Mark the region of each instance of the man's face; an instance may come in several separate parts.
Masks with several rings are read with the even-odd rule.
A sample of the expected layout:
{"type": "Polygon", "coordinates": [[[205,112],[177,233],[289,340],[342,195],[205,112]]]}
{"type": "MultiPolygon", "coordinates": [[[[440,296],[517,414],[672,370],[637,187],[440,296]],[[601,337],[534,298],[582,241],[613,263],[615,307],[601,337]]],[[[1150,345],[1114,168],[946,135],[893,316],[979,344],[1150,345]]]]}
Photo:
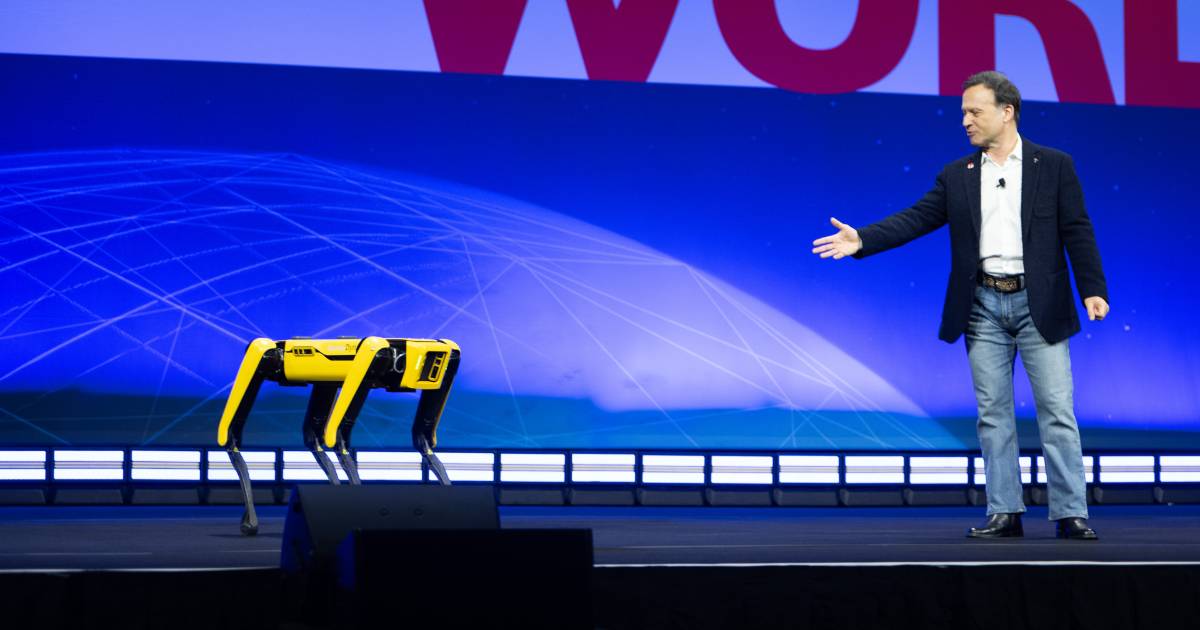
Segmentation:
{"type": "Polygon", "coordinates": [[[1002,108],[997,106],[994,93],[991,89],[983,85],[975,85],[964,91],[962,99],[963,125],[973,146],[987,148],[997,141],[1004,129],[1006,118],[1012,117],[1012,108],[1010,104],[1002,108]]]}

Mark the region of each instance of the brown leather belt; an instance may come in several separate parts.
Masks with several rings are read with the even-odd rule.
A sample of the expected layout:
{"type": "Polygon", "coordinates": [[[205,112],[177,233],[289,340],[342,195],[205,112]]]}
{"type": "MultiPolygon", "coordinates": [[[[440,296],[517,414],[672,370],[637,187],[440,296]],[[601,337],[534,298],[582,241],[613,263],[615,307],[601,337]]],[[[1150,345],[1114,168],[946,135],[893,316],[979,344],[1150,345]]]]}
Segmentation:
{"type": "Polygon", "coordinates": [[[995,276],[980,272],[979,277],[979,284],[985,287],[991,288],[1000,293],[1013,293],[1025,288],[1024,275],[1010,276],[995,276]]]}

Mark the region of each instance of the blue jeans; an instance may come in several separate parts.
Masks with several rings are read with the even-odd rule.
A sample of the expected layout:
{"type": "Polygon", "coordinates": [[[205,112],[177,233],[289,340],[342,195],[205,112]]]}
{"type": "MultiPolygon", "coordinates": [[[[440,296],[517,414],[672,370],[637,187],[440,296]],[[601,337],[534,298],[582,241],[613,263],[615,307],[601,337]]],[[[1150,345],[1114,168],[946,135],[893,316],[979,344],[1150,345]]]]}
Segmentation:
{"type": "Polygon", "coordinates": [[[977,431],[986,468],[987,514],[1025,512],[1019,463],[1019,450],[1014,409],[1013,378],[1014,361],[1018,349],[1034,393],[1039,431],[1046,465],[1050,520],[1072,517],[1087,517],[1086,489],[1080,439],[1073,406],[1073,384],[1067,339],[1055,344],[1047,344],[1030,319],[1026,290],[1002,294],[989,287],[977,286],[966,334],[966,344],[978,406],[977,431]]]}

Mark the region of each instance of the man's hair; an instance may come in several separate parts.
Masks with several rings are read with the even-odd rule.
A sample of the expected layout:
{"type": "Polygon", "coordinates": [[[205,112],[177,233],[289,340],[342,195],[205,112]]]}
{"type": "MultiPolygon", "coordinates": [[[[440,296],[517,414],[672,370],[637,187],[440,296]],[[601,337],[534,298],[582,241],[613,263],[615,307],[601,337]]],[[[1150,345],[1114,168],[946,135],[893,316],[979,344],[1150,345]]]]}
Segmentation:
{"type": "Polygon", "coordinates": [[[1021,105],[1021,98],[1018,88],[1003,74],[996,71],[984,71],[972,75],[963,83],[962,90],[965,91],[971,87],[978,85],[986,86],[993,91],[996,104],[1001,107],[1005,105],[1012,105],[1014,109],[1014,122],[1019,122],[1021,105]]]}

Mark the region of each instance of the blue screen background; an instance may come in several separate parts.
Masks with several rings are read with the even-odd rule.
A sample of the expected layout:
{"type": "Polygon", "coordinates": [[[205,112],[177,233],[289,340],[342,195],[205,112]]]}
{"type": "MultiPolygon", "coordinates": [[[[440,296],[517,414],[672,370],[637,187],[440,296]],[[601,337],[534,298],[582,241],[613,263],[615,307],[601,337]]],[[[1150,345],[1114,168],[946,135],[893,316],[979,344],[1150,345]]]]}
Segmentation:
{"type": "MultiPolygon", "coordinates": [[[[442,445],[459,447],[913,449],[974,448],[974,400],[962,341],[949,346],[935,339],[949,261],[945,229],[870,260],[829,262],[810,254],[812,239],[830,233],[830,215],[859,227],[907,206],[927,190],[943,164],[971,152],[960,127],[958,98],[883,94],[802,95],[772,89],[663,85],[188,62],[139,61],[0,55],[0,258],[5,295],[0,301],[0,441],[17,444],[208,444],[246,341],[257,335],[442,335],[464,343],[463,376],[452,395],[441,430],[442,445]],[[355,185],[440,208],[472,223],[472,238],[503,238],[557,278],[562,315],[550,316],[543,287],[484,265],[470,282],[455,275],[477,243],[461,236],[462,252],[387,253],[374,268],[321,272],[317,262],[346,254],[336,247],[285,273],[338,279],[321,291],[255,301],[259,273],[215,282],[201,304],[214,304],[223,292],[243,313],[227,335],[200,324],[140,348],[129,338],[155,339],[188,318],[178,312],[140,313],[122,320],[125,336],[109,330],[73,340],[90,322],[119,316],[128,305],[116,276],[145,280],[166,291],[187,272],[216,277],[260,253],[232,249],[203,259],[202,269],[135,268],[165,259],[154,248],[179,253],[215,249],[231,234],[243,243],[267,216],[252,211],[199,231],[151,219],[165,205],[187,213],[231,203],[181,179],[220,181],[247,170],[272,180],[231,183],[230,191],[301,212],[301,239],[332,234],[340,247],[367,233],[427,229],[428,216],[339,204],[355,185]],[[497,281],[487,309],[479,299],[463,307],[473,315],[445,323],[447,314],[422,310],[430,301],[380,268],[422,286],[465,283],[497,281]],[[828,377],[831,398],[781,379],[790,357],[828,377]],[[102,247],[87,244],[112,232],[90,232],[92,214],[134,218],[136,230],[102,247]],[[776,332],[738,341],[738,322],[711,323],[696,310],[711,303],[723,317],[735,312],[776,332]],[[161,172],[182,175],[161,190],[119,187],[121,194],[92,195],[90,185],[142,181],[161,172]],[[632,260],[691,274],[700,290],[677,290],[678,277],[628,266],[632,260]],[[575,278],[620,306],[619,313],[566,288],[575,278]],[[711,351],[716,338],[756,349],[733,358],[711,351]],[[588,320],[579,308],[597,309],[616,324],[588,320]],[[665,333],[640,319],[686,323],[665,333]],[[375,319],[353,317],[392,298],[375,319]],[[307,186],[326,177],[350,184],[307,186]],[[763,370],[742,369],[747,355],[763,370]]],[[[1032,141],[1071,152],[1076,162],[1108,276],[1112,314],[1070,340],[1084,448],[1200,447],[1199,349],[1190,279],[1197,264],[1193,149],[1199,114],[1193,110],[1025,102],[1020,129],[1032,141]]],[[[305,392],[266,386],[247,430],[247,444],[297,445],[305,392]]],[[[358,445],[406,446],[413,398],[373,393],[355,436],[358,445]]],[[[1024,442],[1035,444],[1032,394],[1017,361],[1017,402],[1024,442]]]]}

